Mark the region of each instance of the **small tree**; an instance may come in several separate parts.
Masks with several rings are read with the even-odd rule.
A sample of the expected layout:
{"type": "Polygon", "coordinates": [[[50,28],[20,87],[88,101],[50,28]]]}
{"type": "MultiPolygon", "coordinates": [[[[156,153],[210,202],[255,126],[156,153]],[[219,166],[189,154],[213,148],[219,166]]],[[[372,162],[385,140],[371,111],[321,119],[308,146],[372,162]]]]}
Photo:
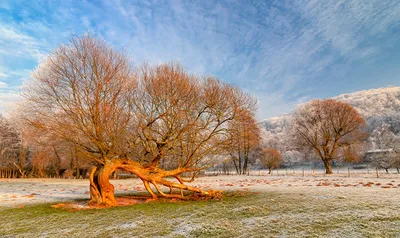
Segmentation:
{"type": "Polygon", "coordinates": [[[32,154],[32,173],[39,177],[45,177],[48,175],[46,171],[48,170],[50,166],[52,166],[54,162],[54,158],[51,157],[50,153],[49,153],[45,151],[38,151],[32,154]]]}
{"type": "Polygon", "coordinates": [[[353,107],[346,103],[330,99],[326,100],[314,100],[298,108],[295,113],[292,126],[295,142],[300,147],[307,147],[315,151],[318,156],[323,162],[326,170],[326,174],[332,174],[331,161],[340,157],[339,154],[344,154],[351,151],[350,148],[357,144],[361,143],[367,134],[362,130],[366,125],[365,121],[357,111],[353,107]]]}
{"type": "Polygon", "coordinates": [[[272,171],[272,170],[279,167],[280,166],[282,162],[282,158],[281,153],[277,150],[273,148],[263,148],[262,151],[262,153],[259,159],[261,164],[262,168],[268,168],[269,172],[270,175],[272,171]]]}

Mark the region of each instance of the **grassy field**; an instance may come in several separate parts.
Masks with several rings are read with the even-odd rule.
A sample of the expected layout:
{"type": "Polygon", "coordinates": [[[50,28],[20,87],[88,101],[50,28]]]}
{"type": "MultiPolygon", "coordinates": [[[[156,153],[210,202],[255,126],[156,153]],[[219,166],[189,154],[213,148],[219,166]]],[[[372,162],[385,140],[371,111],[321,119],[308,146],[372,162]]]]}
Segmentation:
{"type": "Polygon", "coordinates": [[[232,192],[225,192],[225,197],[221,200],[174,202],[163,200],[124,207],[74,211],[57,208],[52,208],[50,204],[31,205],[20,208],[0,208],[0,216],[1,222],[0,237],[95,237],[242,237],[400,237],[400,197],[382,196],[376,193],[354,193],[348,196],[327,189],[309,190],[305,188],[301,190],[290,190],[263,192],[258,193],[250,192],[245,195],[232,192]]]}

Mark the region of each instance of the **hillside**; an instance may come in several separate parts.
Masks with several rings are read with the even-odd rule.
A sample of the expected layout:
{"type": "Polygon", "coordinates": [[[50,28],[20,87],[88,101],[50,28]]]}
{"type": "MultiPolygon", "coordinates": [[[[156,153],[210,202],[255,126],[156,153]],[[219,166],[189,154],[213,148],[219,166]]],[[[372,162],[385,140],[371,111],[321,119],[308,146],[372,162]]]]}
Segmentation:
{"type": "Polygon", "coordinates": [[[400,113],[400,87],[385,87],[387,88],[382,88],[360,91],[352,93],[347,94],[343,94],[333,98],[334,99],[346,102],[356,108],[362,115],[366,120],[368,120],[373,117],[396,114],[400,113]]]}
{"type": "MultiPolygon", "coordinates": [[[[389,87],[367,90],[360,91],[352,93],[344,94],[332,98],[338,100],[348,103],[357,109],[360,113],[367,121],[368,125],[371,129],[383,123],[388,123],[396,134],[400,133],[400,87],[391,86],[389,87]]],[[[264,135],[280,135],[290,122],[290,114],[279,116],[263,120],[261,123],[263,129],[265,129],[264,135]]]]}

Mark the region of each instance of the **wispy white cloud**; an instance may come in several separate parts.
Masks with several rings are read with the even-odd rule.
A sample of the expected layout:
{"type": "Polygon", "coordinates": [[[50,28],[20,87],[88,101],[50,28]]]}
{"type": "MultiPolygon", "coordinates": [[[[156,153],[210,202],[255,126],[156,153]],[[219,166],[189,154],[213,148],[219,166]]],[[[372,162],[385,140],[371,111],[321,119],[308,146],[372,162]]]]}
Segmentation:
{"type": "Polygon", "coordinates": [[[35,60],[40,60],[43,55],[43,53],[41,50],[43,47],[39,41],[34,38],[30,36],[17,31],[16,29],[10,26],[4,25],[0,25],[0,43],[3,47],[0,48],[0,55],[3,57],[10,57],[10,56],[14,57],[18,56],[23,57],[30,57],[35,60]]]}
{"type": "Polygon", "coordinates": [[[12,111],[15,106],[16,103],[21,101],[22,99],[20,94],[16,92],[0,92],[0,114],[4,115],[8,115],[8,112],[12,111]]]}
{"type": "Polygon", "coordinates": [[[336,1],[321,1],[314,0],[303,2],[297,5],[301,13],[307,20],[315,33],[321,36],[321,40],[326,44],[330,44],[333,48],[337,50],[339,54],[349,60],[355,60],[372,55],[379,52],[379,45],[373,43],[374,38],[384,37],[383,33],[387,32],[391,28],[396,25],[400,18],[400,3],[392,1],[368,1],[358,0],[348,1],[344,0],[336,1]]]}
{"type": "Polygon", "coordinates": [[[387,0],[330,0],[326,1],[310,0],[291,1],[287,0],[259,1],[164,1],[140,1],[134,2],[117,0],[104,2],[46,2],[32,1],[22,6],[9,3],[0,5],[9,12],[16,11],[20,21],[0,17],[0,46],[0,62],[6,65],[0,72],[8,76],[7,81],[28,78],[28,73],[42,56],[58,44],[66,42],[72,33],[80,34],[89,31],[104,38],[115,46],[122,49],[138,62],[145,60],[154,63],[172,60],[179,60],[191,71],[197,73],[214,74],[233,84],[241,86],[258,97],[260,109],[260,118],[287,112],[293,108],[295,104],[316,96],[324,95],[323,92],[331,88],[331,79],[345,77],[350,72],[363,70],[356,64],[365,63],[378,65],[386,55],[391,55],[400,36],[394,32],[400,29],[400,2],[387,0]],[[30,63],[15,68],[22,59],[30,63]]]}
{"type": "Polygon", "coordinates": [[[0,4],[0,9],[6,9],[6,10],[10,9],[9,3],[6,1],[1,1],[0,4]]]}
{"type": "Polygon", "coordinates": [[[7,78],[8,76],[8,75],[2,72],[0,72],[0,78],[7,78]]]}

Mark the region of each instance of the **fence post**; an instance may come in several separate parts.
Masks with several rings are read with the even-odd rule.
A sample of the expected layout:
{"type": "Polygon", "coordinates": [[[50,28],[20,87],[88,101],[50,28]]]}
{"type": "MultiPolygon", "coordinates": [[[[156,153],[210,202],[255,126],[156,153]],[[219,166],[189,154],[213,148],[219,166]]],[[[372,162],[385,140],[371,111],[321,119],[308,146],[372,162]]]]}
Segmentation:
{"type": "Polygon", "coordinates": [[[350,168],[348,168],[348,177],[350,177],[350,168]]]}

